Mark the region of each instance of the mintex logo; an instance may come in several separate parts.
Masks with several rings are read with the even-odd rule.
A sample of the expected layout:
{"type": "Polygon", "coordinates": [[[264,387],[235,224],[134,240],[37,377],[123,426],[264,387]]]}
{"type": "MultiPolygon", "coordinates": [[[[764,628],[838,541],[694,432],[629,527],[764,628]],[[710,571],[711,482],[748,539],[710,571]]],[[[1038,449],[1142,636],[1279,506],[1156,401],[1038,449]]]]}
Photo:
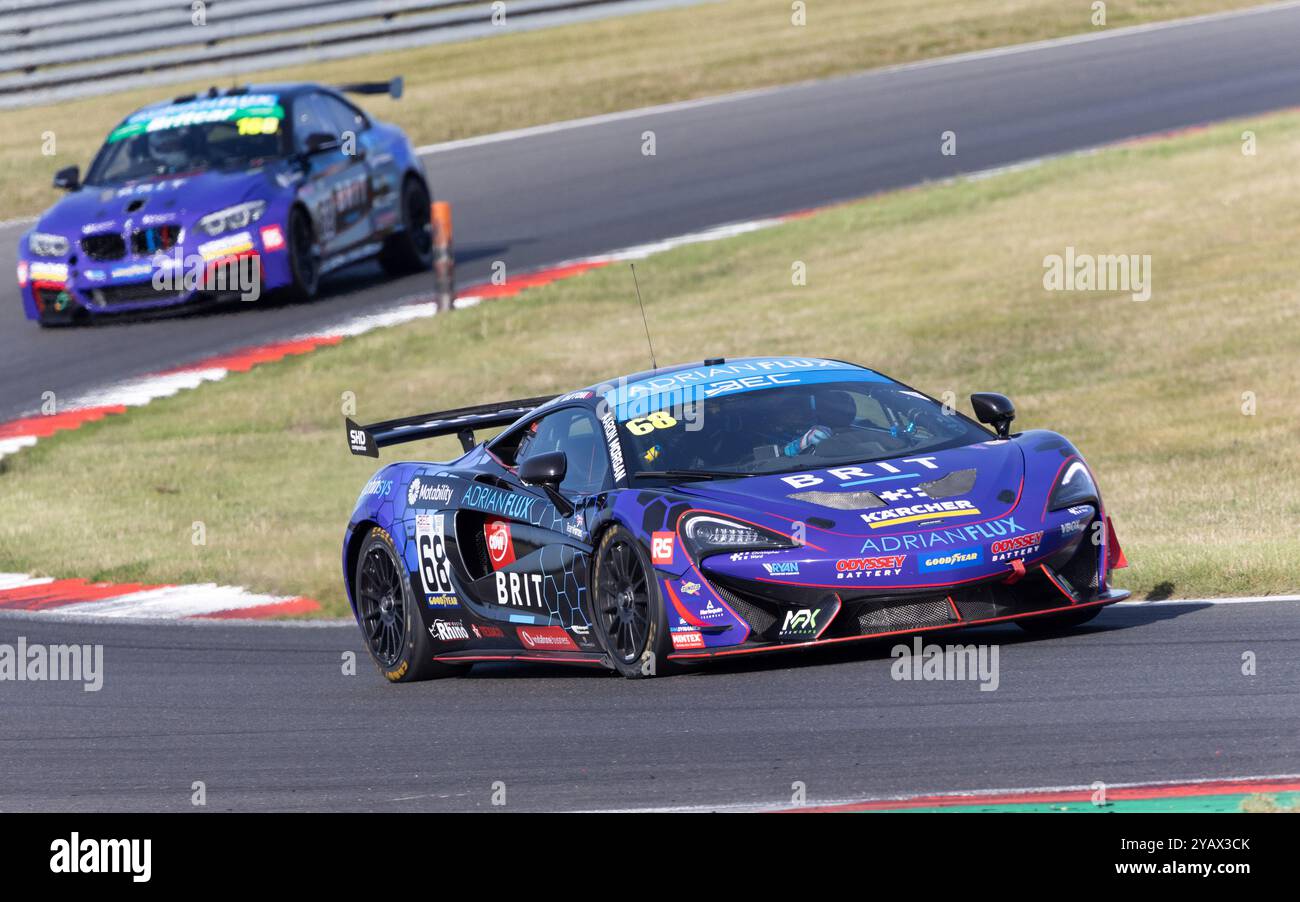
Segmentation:
{"type": "Polygon", "coordinates": [[[919,568],[921,572],[943,571],[976,565],[983,561],[983,551],[978,548],[972,548],[943,553],[923,555],[920,559],[919,568]]]}
{"type": "Polygon", "coordinates": [[[704,648],[705,646],[702,634],[696,630],[680,630],[671,632],[671,641],[675,649],[697,649],[704,648]]]}

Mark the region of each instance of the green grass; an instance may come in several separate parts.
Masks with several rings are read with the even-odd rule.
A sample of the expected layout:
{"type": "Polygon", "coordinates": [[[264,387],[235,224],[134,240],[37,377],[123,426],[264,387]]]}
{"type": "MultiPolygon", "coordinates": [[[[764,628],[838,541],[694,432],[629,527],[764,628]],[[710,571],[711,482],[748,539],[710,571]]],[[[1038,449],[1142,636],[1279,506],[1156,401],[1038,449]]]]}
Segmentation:
{"type": "Polygon", "coordinates": [[[1281,799],[1271,794],[1253,794],[1240,803],[1240,810],[1247,813],[1300,813],[1300,794],[1283,794],[1281,799]]]}
{"type": "MultiPolygon", "coordinates": [[[[1056,160],[986,180],[932,185],[848,204],[769,230],[658,255],[637,266],[660,361],[668,363],[721,355],[793,353],[842,357],[875,366],[937,396],[995,389],[1012,395],[1020,410],[1019,428],[1054,428],[1073,438],[1095,468],[1132,566],[1119,577],[1141,597],[1288,593],[1300,589],[1300,364],[1300,298],[1294,252],[1300,225],[1300,115],[1287,112],[1167,140],[1056,160]],[[1121,294],[1045,292],[1043,259],[1071,245],[1083,252],[1151,254],[1154,290],[1146,304],[1121,294]],[[1239,135],[1247,127],[1258,133],[1259,155],[1243,156],[1239,135]],[[791,285],[793,262],[807,264],[807,286],[791,285]],[[1244,392],[1255,393],[1255,415],[1240,412],[1244,392]]],[[[615,266],[500,301],[364,336],[191,391],[48,440],[5,461],[0,509],[0,569],[115,580],[236,583],[261,591],[318,597],[329,615],[344,610],[337,551],[347,514],[374,464],[345,452],[340,398],[354,391],[361,421],[476,402],[556,392],[645,367],[645,338],[625,267],[615,266]],[[191,545],[193,522],[206,524],[207,545],[191,545]]],[[[410,456],[450,456],[454,440],[409,448],[410,456]]]]}
{"type": "MultiPolygon", "coordinates": [[[[379,116],[400,123],[419,144],[726,92],[826,77],[947,54],[1098,30],[1091,23],[1091,4],[1082,0],[848,0],[808,3],[807,25],[791,25],[791,4],[785,0],[728,0],[694,7],[266,72],[241,78],[246,81],[306,80],[339,83],[405,74],[408,92],[402,101],[366,97],[366,106],[379,116]]],[[[163,90],[140,90],[3,113],[4,128],[0,132],[0,219],[36,213],[58,198],[50,183],[54,170],[74,163],[85,167],[109,130],[133,109],[159,98],[208,88],[210,79],[170,84],[163,90]],[[47,133],[53,133],[55,155],[43,156],[47,133]]],[[[1106,28],[1260,5],[1258,0],[1110,0],[1106,28]]]]}

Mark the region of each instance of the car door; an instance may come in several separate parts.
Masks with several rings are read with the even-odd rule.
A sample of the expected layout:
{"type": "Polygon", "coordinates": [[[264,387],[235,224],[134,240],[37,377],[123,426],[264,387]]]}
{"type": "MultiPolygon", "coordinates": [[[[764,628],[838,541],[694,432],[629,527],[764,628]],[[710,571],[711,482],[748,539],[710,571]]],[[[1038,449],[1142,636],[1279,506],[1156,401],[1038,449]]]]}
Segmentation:
{"type": "Polygon", "coordinates": [[[565,452],[569,467],[558,491],[573,506],[571,511],[560,510],[536,488],[518,484],[518,489],[503,496],[499,490],[486,486],[467,492],[463,505],[489,510],[482,522],[484,546],[495,584],[495,609],[507,620],[560,630],[536,629],[520,635],[521,643],[532,649],[567,650],[594,648],[585,607],[590,556],[587,528],[594,497],[612,487],[610,462],[599,423],[591,412],[578,406],[557,410],[524,426],[508,449],[498,448],[511,472],[531,456],[559,450],[565,452]]]}
{"type": "Polygon", "coordinates": [[[324,268],[328,269],[340,262],[339,256],[365,242],[372,235],[371,218],[372,197],[365,145],[354,135],[349,136],[327,101],[332,99],[319,92],[309,92],[298,97],[293,104],[293,138],[296,151],[301,155],[307,170],[301,195],[310,210],[320,246],[324,268]],[[315,143],[326,139],[330,142],[322,146],[315,143]]]}
{"type": "Polygon", "coordinates": [[[322,108],[342,138],[346,150],[350,150],[366,169],[368,183],[365,237],[373,237],[391,228],[396,222],[402,172],[390,148],[386,147],[362,111],[342,98],[328,93],[320,94],[322,108]]]}

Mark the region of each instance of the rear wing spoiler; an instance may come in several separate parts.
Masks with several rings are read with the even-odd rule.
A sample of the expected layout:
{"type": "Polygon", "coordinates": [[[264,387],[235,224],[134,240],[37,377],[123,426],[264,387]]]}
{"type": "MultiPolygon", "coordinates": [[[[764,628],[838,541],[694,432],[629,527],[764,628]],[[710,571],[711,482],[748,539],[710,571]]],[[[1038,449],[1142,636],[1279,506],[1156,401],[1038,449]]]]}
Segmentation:
{"type": "Polygon", "coordinates": [[[404,80],[401,75],[386,82],[364,82],[343,84],[335,86],[335,89],[341,92],[365,95],[376,95],[387,94],[394,100],[401,98],[404,90],[404,80]]]}
{"type": "Polygon", "coordinates": [[[553,395],[541,397],[459,408],[445,411],[422,414],[365,425],[359,425],[349,418],[345,418],[348,446],[352,454],[360,456],[378,457],[380,447],[454,434],[460,439],[463,448],[467,452],[475,446],[474,430],[508,425],[553,399],[553,395]]]}

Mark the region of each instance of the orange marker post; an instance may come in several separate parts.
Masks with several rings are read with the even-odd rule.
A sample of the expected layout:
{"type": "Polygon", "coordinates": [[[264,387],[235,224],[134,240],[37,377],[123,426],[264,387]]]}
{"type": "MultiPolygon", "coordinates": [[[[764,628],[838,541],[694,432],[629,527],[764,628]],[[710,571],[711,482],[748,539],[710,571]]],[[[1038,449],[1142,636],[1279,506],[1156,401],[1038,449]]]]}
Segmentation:
{"type": "Polygon", "coordinates": [[[452,216],[450,203],[443,201],[434,201],[431,206],[431,222],[433,245],[433,265],[435,280],[435,292],[437,305],[439,312],[453,309],[455,297],[454,258],[452,242],[452,216]]]}

